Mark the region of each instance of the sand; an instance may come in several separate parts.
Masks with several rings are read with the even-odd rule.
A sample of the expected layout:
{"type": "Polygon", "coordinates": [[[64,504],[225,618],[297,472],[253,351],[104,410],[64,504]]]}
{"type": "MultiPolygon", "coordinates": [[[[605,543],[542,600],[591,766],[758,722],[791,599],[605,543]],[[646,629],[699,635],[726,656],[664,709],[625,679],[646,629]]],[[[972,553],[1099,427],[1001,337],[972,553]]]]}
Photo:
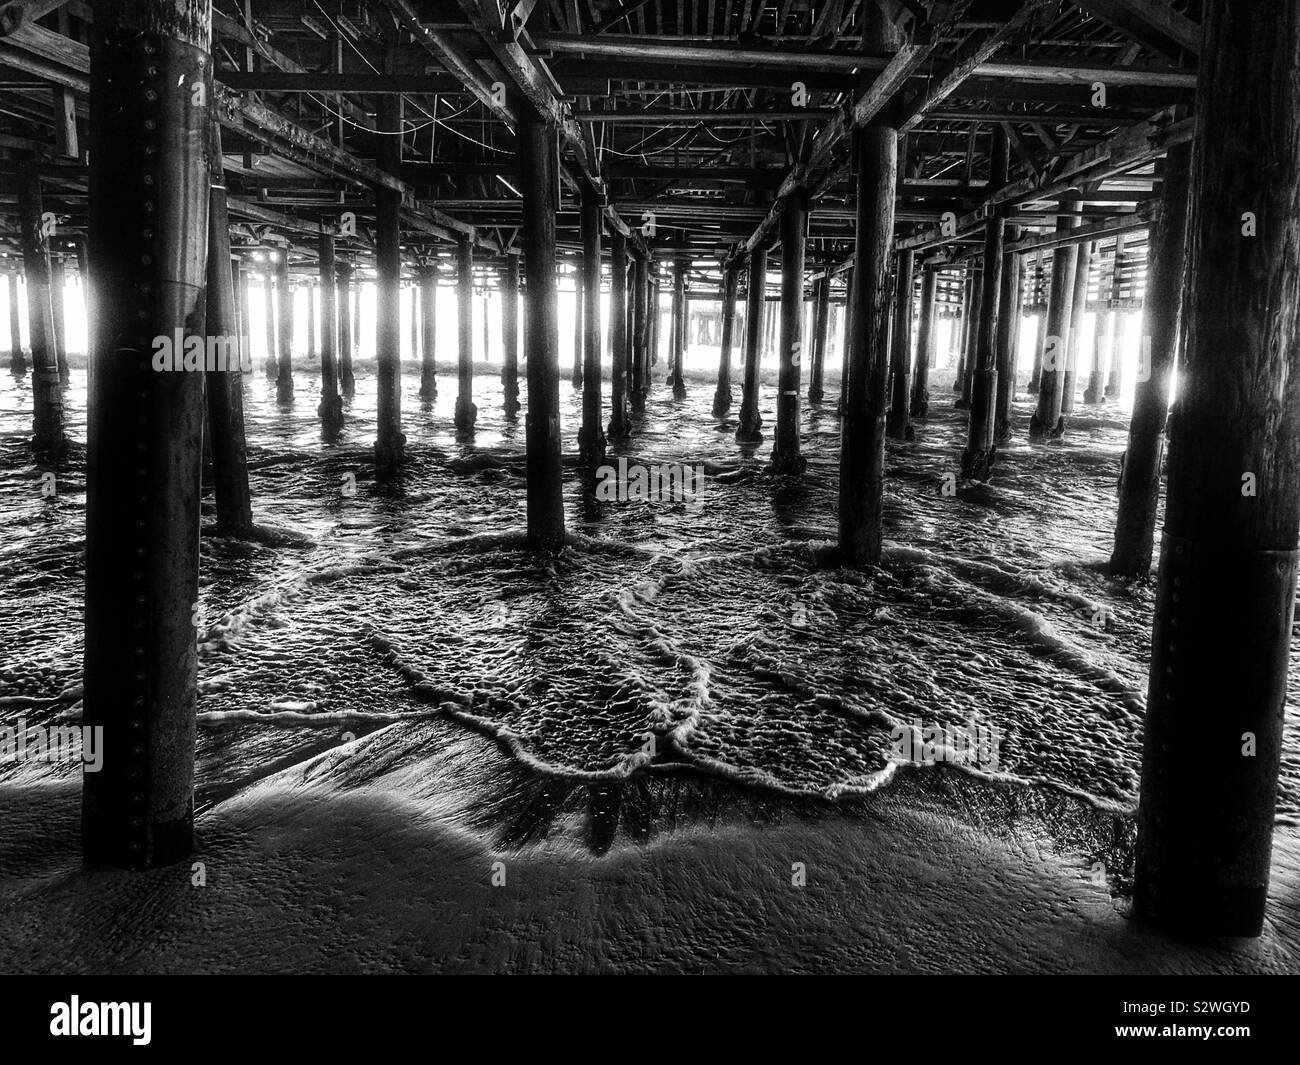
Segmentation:
{"type": "Polygon", "coordinates": [[[990,791],[926,774],[845,807],[794,802],[676,772],[620,789],[588,789],[524,774],[491,740],[439,720],[396,724],[265,778],[201,813],[197,862],[141,874],[82,869],[79,854],[79,780],[31,772],[0,784],[0,969],[28,973],[631,972],[1300,973],[1300,841],[1294,828],[1278,827],[1268,925],[1260,940],[1199,944],[1173,942],[1123,915],[1124,903],[1093,881],[1094,840],[1107,821],[1071,801],[1027,793],[1018,812],[980,804],[990,791]]]}

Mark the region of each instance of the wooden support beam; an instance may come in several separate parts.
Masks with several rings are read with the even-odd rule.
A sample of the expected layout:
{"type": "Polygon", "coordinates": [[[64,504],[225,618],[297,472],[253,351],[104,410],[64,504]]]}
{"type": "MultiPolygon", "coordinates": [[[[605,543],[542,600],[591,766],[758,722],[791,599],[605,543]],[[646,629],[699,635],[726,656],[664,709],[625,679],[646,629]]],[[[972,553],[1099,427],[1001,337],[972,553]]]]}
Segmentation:
{"type": "MultiPolygon", "coordinates": [[[[1060,438],[1063,432],[1062,414],[1065,362],[1072,323],[1077,252],[1073,246],[1067,244],[1058,247],[1053,254],[1051,283],[1045,335],[1039,340],[1042,356],[1037,407],[1030,424],[1029,442],[1041,442],[1060,438]]],[[[1062,205],[1063,212],[1058,218],[1058,231],[1077,229],[1077,217],[1065,212],[1066,205],[1062,205]]]]}
{"type": "Polygon", "coordinates": [[[343,396],[349,398],[355,394],[355,377],[353,363],[354,340],[353,291],[352,279],[353,269],[350,263],[340,260],[335,265],[338,295],[338,332],[340,389],[343,396]]]}
{"type": "Polygon", "coordinates": [[[731,369],[739,269],[734,262],[724,267],[721,297],[721,329],[718,378],[712,411],[714,418],[722,418],[729,412],[733,399],[731,383],[731,369]]]}
{"type": "Polygon", "coordinates": [[[83,843],[86,861],[140,870],[178,862],[192,852],[201,453],[204,377],[195,367],[196,348],[207,354],[204,328],[210,173],[208,163],[209,107],[192,104],[192,85],[210,85],[210,7],[206,0],[106,0],[98,6],[96,60],[91,70],[89,262],[95,288],[87,433],[84,673],[83,725],[101,732],[106,757],[99,771],[83,774],[83,843]]]}
{"type": "Polygon", "coordinates": [[[1201,41],[1201,27],[1186,16],[1175,12],[1165,0],[1073,0],[1076,6],[1142,44],[1175,60],[1184,52],[1199,56],[1201,41]]]}
{"type": "Polygon", "coordinates": [[[803,288],[808,212],[808,196],[801,188],[784,198],[781,219],[781,252],[782,274],[779,320],[777,416],[771,460],[772,470],[778,474],[799,475],[806,469],[806,460],[801,453],[800,436],[803,303],[803,288]]]}
{"type": "Polygon", "coordinates": [[[607,434],[612,438],[626,437],[630,431],[628,416],[628,369],[630,353],[629,334],[627,241],[621,234],[614,232],[610,238],[611,287],[610,307],[611,319],[611,346],[612,368],[611,403],[612,411],[607,434]]]}
{"type": "Polygon", "coordinates": [[[674,399],[679,400],[686,398],[686,391],[682,369],[686,337],[686,263],[679,259],[673,261],[672,270],[671,326],[668,382],[672,387],[674,399]]]}
{"type": "MultiPolygon", "coordinates": [[[[376,336],[377,432],[375,444],[376,476],[383,480],[395,479],[405,461],[405,436],[401,429],[400,288],[402,267],[400,241],[401,193],[389,184],[377,184],[374,191],[377,212],[375,261],[376,275],[376,336]]],[[[380,97],[378,111],[378,129],[385,134],[400,132],[400,101],[396,96],[380,97]]],[[[400,140],[388,134],[379,138],[380,163],[390,177],[400,165],[400,140]]]]}
{"type": "Polygon", "coordinates": [[[925,268],[922,274],[922,285],[917,338],[915,365],[911,392],[910,413],[912,418],[927,418],[930,395],[928,384],[929,371],[934,359],[936,334],[935,325],[935,303],[937,283],[937,269],[925,268]]]}
{"type": "Polygon", "coordinates": [[[477,407],[473,400],[473,246],[467,235],[462,235],[457,242],[457,284],[458,362],[458,388],[454,414],[454,425],[459,432],[467,432],[475,427],[477,416],[477,407]]]}
{"type": "MultiPolygon", "coordinates": [[[[839,550],[842,563],[851,566],[879,565],[882,547],[886,396],[888,368],[888,310],[890,299],[889,261],[893,232],[898,160],[898,130],[882,115],[858,134],[855,153],[857,189],[857,236],[853,286],[853,333],[849,344],[848,377],[842,417],[838,508],[839,550]]],[[[863,48],[889,48],[895,44],[895,30],[878,8],[864,4],[863,48]]]]}
{"type": "Polygon", "coordinates": [[[209,197],[205,307],[205,334],[225,357],[225,366],[218,362],[206,368],[204,385],[217,517],[216,529],[224,536],[250,537],[253,528],[243,405],[243,374],[252,370],[251,355],[242,341],[236,303],[235,266],[231,257],[224,177],[221,166],[220,135],[217,124],[209,119],[207,126],[210,183],[209,197]]]}
{"type": "Polygon", "coordinates": [[[45,215],[38,171],[34,159],[29,158],[21,163],[18,192],[20,235],[27,302],[29,341],[32,359],[33,419],[32,449],[35,455],[58,459],[66,452],[67,442],[64,432],[64,416],[56,351],[55,330],[50,293],[51,273],[48,220],[45,215]]]}
{"type": "Polygon", "coordinates": [[[1300,334],[1300,266],[1293,251],[1300,239],[1300,85],[1291,73],[1300,68],[1300,10],[1289,0],[1205,0],[1204,43],[1190,184],[1192,198],[1187,240],[1185,355],[1170,424],[1166,516],[1157,587],[1138,817],[1134,899],[1136,915],[1176,934],[1205,938],[1260,935],[1265,923],[1297,576],[1297,536],[1300,529],[1300,351],[1292,339],[1300,334]]]}
{"type": "Polygon", "coordinates": [[[436,267],[431,263],[426,263],[420,268],[418,277],[421,339],[421,380],[418,399],[427,407],[433,404],[437,397],[436,356],[436,333],[438,277],[436,267]]]}
{"type": "Polygon", "coordinates": [[[809,387],[807,397],[809,403],[821,403],[824,397],[824,370],[830,313],[830,298],[831,282],[829,276],[823,276],[814,282],[814,313],[812,334],[812,346],[809,387]]]}
{"type": "Polygon", "coordinates": [[[319,238],[321,398],[317,411],[322,423],[322,438],[331,443],[342,430],[344,422],[342,398],[339,386],[338,359],[338,311],[335,239],[331,231],[322,231],[319,238]]]}
{"type": "Polygon", "coordinates": [[[762,421],[758,408],[759,376],[761,357],[760,337],[763,329],[763,317],[768,253],[766,247],[757,247],[748,256],[746,312],[742,385],[742,399],[735,439],[741,444],[756,444],[762,441],[761,427],[762,421]]]}
{"type": "Polygon", "coordinates": [[[579,433],[579,453],[588,468],[594,469],[604,464],[606,441],[602,423],[602,378],[600,361],[602,337],[600,316],[601,274],[601,221],[599,204],[593,191],[583,190],[581,206],[581,230],[583,249],[580,267],[583,277],[580,300],[576,311],[582,318],[582,351],[583,375],[582,418],[579,433]]]}
{"type": "Polygon", "coordinates": [[[909,250],[899,251],[894,290],[894,314],[891,338],[890,395],[889,411],[886,423],[886,436],[896,440],[907,440],[911,435],[909,404],[912,328],[912,305],[914,253],[909,250]]]}
{"type": "Polygon", "coordinates": [[[524,211],[522,239],[526,270],[526,318],[528,398],[526,480],[528,543],[534,548],[554,551],[563,548],[565,540],[560,438],[558,341],[556,319],[556,281],[555,216],[558,169],[556,128],[544,122],[529,119],[521,122],[518,133],[524,211]]]}
{"type": "Polygon", "coordinates": [[[503,362],[502,373],[505,417],[510,420],[515,419],[520,408],[518,378],[519,338],[519,255],[511,254],[506,257],[502,289],[503,324],[502,328],[503,362]]]}
{"type": "Polygon", "coordinates": [[[996,355],[996,405],[994,421],[994,445],[1007,444],[1012,439],[1011,419],[1017,368],[1016,363],[1019,348],[1021,255],[1006,249],[1019,236],[1019,226],[1008,225],[1005,232],[1004,251],[998,299],[997,350],[996,355]]]}

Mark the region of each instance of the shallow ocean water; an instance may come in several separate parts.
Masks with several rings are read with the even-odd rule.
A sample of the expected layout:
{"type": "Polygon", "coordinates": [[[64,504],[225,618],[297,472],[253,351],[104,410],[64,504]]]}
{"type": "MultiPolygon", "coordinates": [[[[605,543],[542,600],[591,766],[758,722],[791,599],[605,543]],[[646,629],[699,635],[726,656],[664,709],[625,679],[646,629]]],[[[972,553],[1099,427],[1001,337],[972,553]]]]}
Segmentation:
{"type": "MultiPolygon", "coordinates": [[[[935,375],[931,418],[917,425],[915,443],[889,445],[885,563],[878,571],[844,571],[827,562],[835,527],[838,380],[829,376],[826,404],[804,410],[801,438],[810,467],[799,480],[767,473],[775,390],[767,379],[761,403],[766,439],[755,451],[734,443],[739,387],[728,419],[712,418],[713,380],[690,374],[687,400],[675,403],[657,365],[653,393],[632,437],[609,450],[634,462],[705,465],[705,484],[697,502],[600,501],[575,461],[579,393],[561,380],[569,548],[554,558],[524,551],[523,422],[504,419],[496,368],[481,367],[475,382],[479,424],[471,435],[453,431],[454,376],[440,366],[439,400],[428,409],[417,402],[418,367],[405,366],[403,409],[409,465],[398,484],[376,484],[369,462],[374,431],[374,374],[362,363],[343,440],[326,448],[319,439],[315,366],[301,360],[294,407],[282,410],[261,371],[245,379],[254,519],[306,535],[302,546],[272,546],[205,537],[202,544],[198,796],[200,810],[266,776],[396,720],[440,716],[492,736],[527,771],[568,781],[615,781],[660,769],[719,777],[780,796],[832,799],[891,787],[890,730],[904,724],[996,727],[1001,737],[997,769],[968,767],[996,787],[1050,789],[1118,814],[1136,805],[1153,587],[1106,577],[1126,409],[1077,407],[1064,443],[1032,449],[1023,443],[1029,397],[1017,393],[1017,443],[1002,451],[992,482],[945,494],[945,475],[956,472],[966,416],[952,409],[951,374],[935,375]]],[[[57,494],[45,496],[24,442],[30,425],[30,385],[0,378],[0,725],[75,717],[80,676],[84,453],[57,472],[57,494]]],[[[1300,819],[1300,751],[1294,650],[1278,820],[1300,819]]],[[[85,441],[85,374],[75,369],[67,400],[72,438],[85,441]]]]}

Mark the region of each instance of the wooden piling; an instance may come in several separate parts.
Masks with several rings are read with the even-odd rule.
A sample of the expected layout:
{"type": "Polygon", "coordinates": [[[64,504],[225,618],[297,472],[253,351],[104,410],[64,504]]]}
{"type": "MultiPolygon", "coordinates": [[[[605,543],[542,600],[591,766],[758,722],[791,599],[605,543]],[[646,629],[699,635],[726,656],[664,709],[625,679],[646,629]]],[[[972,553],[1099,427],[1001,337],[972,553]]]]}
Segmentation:
{"type": "Polygon", "coordinates": [[[830,312],[830,291],[831,281],[829,269],[827,273],[815,283],[810,374],[810,380],[807,398],[810,403],[821,403],[824,398],[824,370],[827,347],[830,312]]]}
{"type": "MultiPolygon", "coordinates": [[[[401,282],[400,220],[401,193],[387,187],[376,186],[374,192],[376,203],[376,331],[377,436],[375,445],[376,475],[383,480],[397,475],[405,461],[405,437],[401,429],[400,286],[401,282]]],[[[400,137],[393,136],[401,130],[400,97],[384,95],[378,101],[378,128],[384,135],[378,137],[377,153],[380,166],[391,175],[400,171],[401,157],[400,137]]]]}
{"type": "Polygon", "coordinates": [[[573,278],[574,290],[574,310],[573,359],[571,371],[571,385],[576,390],[581,389],[583,384],[584,361],[583,314],[583,286],[584,278],[581,257],[574,260],[573,278]]]}
{"type": "MultiPolygon", "coordinates": [[[[1040,338],[1041,366],[1037,407],[1030,423],[1029,442],[1041,442],[1060,438],[1064,430],[1062,416],[1065,364],[1071,327],[1078,251],[1074,245],[1066,244],[1056,249],[1053,254],[1051,282],[1045,334],[1040,338]]],[[[1067,233],[1077,227],[1080,221],[1078,204],[1060,203],[1056,232],[1067,233]]]]}
{"type": "Polygon", "coordinates": [[[192,847],[199,545],[199,498],[204,376],[176,350],[166,369],[167,343],[180,331],[187,349],[204,343],[210,170],[208,162],[209,104],[193,104],[193,86],[202,84],[211,100],[210,6],[207,0],[108,0],[97,6],[91,46],[89,234],[89,258],[96,285],[88,416],[83,727],[102,729],[103,767],[83,775],[83,845],[87,861],[143,869],[188,857],[192,847]]]}
{"type": "Polygon", "coordinates": [[[321,398],[318,411],[322,426],[322,437],[327,443],[336,440],[343,427],[343,407],[338,375],[338,327],[335,237],[332,232],[322,231],[319,238],[320,305],[321,319],[320,328],[321,398]]]}
{"type": "Polygon", "coordinates": [[[797,189],[786,197],[781,213],[782,271],[780,313],[780,327],[776,421],[771,459],[773,472],[784,474],[801,474],[807,466],[800,449],[800,384],[802,353],[803,284],[808,214],[808,199],[806,191],[797,189]]]}
{"type": "Polygon", "coordinates": [[[454,425],[459,432],[472,430],[476,422],[477,408],[472,399],[473,379],[473,246],[469,236],[462,233],[457,236],[457,290],[458,354],[458,389],[454,413],[454,425]]]}
{"type": "Polygon", "coordinates": [[[742,398],[735,438],[737,442],[755,444],[763,439],[761,432],[762,419],[758,409],[759,372],[760,368],[760,339],[764,324],[763,314],[765,298],[766,274],[768,253],[764,246],[751,251],[748,263],[744,370],[742,381],[742,398]]]}
{"type": "Polygon", "coordinates": [[[922,270],[922,285],[916,348],[915,369],[912,383],[909,413],[912,418],[927,418],[930,397],[929,386],[929,372],[934,360],[936,343],[935,302],[938,270],[933,268],[927,268],[922,270]]]}
{"type": "Polygon", "coordinates": [[[7,275],[8,291],[8,311],[10,335],[10,372],[16,378],[24,378],[29,367],[22,343],[21,332],[20,282],[21,272],[16,269],[7,275]]]}
{"type": "Polygon", "coordinates": [[[521,122],[517,134],[523,210],[522,242],[525,260],[525,333],[529,347],[526,365],[528,392],[526,484],[528,541],[536,549],[559,550],[565,541],[560,438],[558,337],[556,315],[556,275],[555,222],[558,161],[555,126],[531,119],[521,122]]]}
{"type": "Polygon", "coordinates": [[[1077,378],[1086,313],[1089,275],[1092,258],[1093,242],[1083,241],[1076,247],[1077,254],[1071,318],[1071,325],[1062,390],[1062,415],[1073,413],[1077,388],[1077,378]]]}
{"type": "MultiPolygon", "coordinates": [[[[1012,408],[1014,399],[1020,338],[1021,300],[1021,256],[1013,251],[1003,255],[999,292],[996,365],[997,370],[996,405],[994,420],[994,445],[1008,444],[1012,438],[1012,408]]],[[[1006,225],[1004,237],[1006,242],[1013,243],[1020,238],[1020,226],[1006,225]]]]}
{"type": "MultiPolygon", "coordinates": [[[[880,114],[858,133],[854,151],[857,189],[856,208],[855,295],[846,402],[842,419],[838,521],[840,561],[851,566],[878,565],[881,557],[888,360],[889,258],[893,237],[898,160],[898,131],[888,114],[880,114]]],[[[895,49],[898,35],[895,25],[877,6],[864,5],[863,49],[895,49]]]]}
{"type": "Polygon", "coordinates": [[[674,399],[679,400],[686,398],[686,392],[682,369],[686,337],[686,262],[679,258],[674,260],[672,270],[673,287],[671,301],[670,328],[669,375],[668,382],[672,387],[674,399]]]}
{"type": "Polygon", "coordinates": [[[627,401],[630,348],[629,338],[627,241],[622,233],[615,231],[610,234],[611,292],[610,298],[611,330],[610,344],[612,365],[611,388],[611,416],[608,428],[609,438],[626,437],[630,430],[627,401]]]}
{"type": "Polygon", "coordinates": [[[631,406],[633,413],[644,413],[648,374],[649,293],[649,276],[647,259],[639,257],[635,260],[633,270],[633,331],[631,377],[631,406]]]}
{"type": "MultiPolygon", "coordinates": [[[[437,275],[436,264],[427,261],[421,268],[419,274],[419,317],[422,334],[421,355],[421,377],[419,397],[423,404],[431,406],[437,399],[436,360],[437,275]]],[[[516,381],[516,404],[517,400],[517,385],[516,381]]]]}
{"type": "Polygon", "coordinates": [[[269,249],[266,253],[266,264],[264,276],[264,325],[266,352],[266,357],[264,365],[267,381],[276,381],[279,373],[277,352],[278,344],[278,330],[274,282],[275,270],[274,261],[278,252],[269,249]]]}
{"type": "Polygon", "coordinates": [[[593,470],[604,463],[606,442],[602,421],[602,396],[600,300],[602,255],[601,248],[601,211],[598,199],[589,189],[581,195],[580,222],[583,250],[581,263],[582,277],[582,297],[581,305],[583,349],[582,416],[579,431],[579,452],[583,461],[593,470]]]}
{"type": "Polygon", "coordinates": [[[910,420],[909,400],[911,367],[912,301],[914,254],[910,248],[898,252],[896,280],[894,295],[894,314],[891,339],[891,357],[890,402],[886,425],[887,437],[899,440],[908,440],[913,435],[910,420]]]}
{"type": "Polygon", "coordinates": [[[283,405],[292,404],[294,396],[294,387],[292,365],[292,353],[294,332],[293,295],[290,285],[289,263],[290,250],[288,244],[278,256],[276,263],[276,325],[279,360],[277,371],[277,402],[283,405]]]}
{"type": "Polygon", "coordinates": [[[50,277],[49,286],[54,347],[60,385],[66,387],[70,381],[70,369],[68,359],[66,335],[67,331],[66,300],[66,274],[63,255],[50,255],[50,277]]]}
{"type": "Polygon", "coordinates": [[[231,258],[227,201],[219,127],[216,121],[208,122],[208,134],[210,173],[205,304],[206,336],[217,343],[216,351],[225,353],[226,365],[207,365],[204,382],[218,531],[225,535],[246,536],[253,530],[243,406],[243,370],[252,364],[244,361],[244,350],[240,346],[235,281],[236,267],[231,258]]]}
{"type": "Polygon", "coordinates": [[[337,282],[339,367],[340,387],[343,398],[351,398],[355,392],[355,378],[353,364],[354,340],[352,265],[344,260],[336,260],[335,270],[337,282]]]}
{"type": "Polygon", "coordinates": [[[722,285],[722,314],[719,371],[712,412],[714,417],[721,418],[729,412],[732,404],[731,369],[739,270],[735,263],[729,263],[724,270],[722,285]]]}
{"type": "MultiPolygon", "coordinates": [[[[1167,930],[1198,936],[1258,936],[1264,927],[1296,586],[1300,499],[1300,289],[1300,213],[1300,81],[1300,8],[1287,0],[1205,0],[1190,185],[1192,199],[1187,238],[1185,366],[1171,419],[1166,516],[1157,588],[1139,809],[1134,891],[1135,913],[1167,930]]],[[[1172,318],[1176,310],[1167,303],[1155,312],[1172,318]]]]}
{"type": "MultiPolygon", "coordinates": [[[[998,386],[998,339],[1001,328],[1010,328],[1009,320],[1000,317],[1001,304],[1006,295],[1003,290],[1005,226],[1006,209],[998,206],[993,208],[985,224],[983,267],[975,292],[978,298],[972,309],[974,313],[970,370],[970,412],[967,443],[960,464],[963,478],[987,481],[996,460],[995,428],[998,386]]],[[[996,188],[1006,183],[1009,160],[1008,137],[1000,124],[994,131],[991,164],[991,185],[996,188]]]]}
{"type": "Polygon", "coordinates": [[[56,459],[65,453],[67,445],[64,429],[64,417],[59,375],[54,345],[54,326],[50,297],[50,265],[48,235],[43,218],[43,205],[38,171],[34,159],[23,163],[20,169],[18,194],[23,265],[26,282],[29,338],[32,360],[33,422],[32,449],[37,456],[56,459]]]}
{"type": "Polygon", "coordinates": [[[1143,347],[1120,483],[1114,547],[1108,567],[1113,576],[1144,577],[1149,574],[1154,548],[1154,536],[1165,447],[1165,430],[1173,370],[1177,361],[1184,282],[1184,241],[1186,237],[1191,151],[1187,144],[1170,149],[1167,159],[1158,163],[1159,208],[1150,228],[1147,282],[1143,313],[1143,347]]]}
{"type": "Polygon", "coordinates": [[[520,271],[518,254],[509,254],[506,258],[502,294],[503,316],[502,340],[503,344],[503,365],[502,374],[505,416],[512,420],[516,418],[520,409],[518,376],[519,346],[519,293],[520,271]]]}

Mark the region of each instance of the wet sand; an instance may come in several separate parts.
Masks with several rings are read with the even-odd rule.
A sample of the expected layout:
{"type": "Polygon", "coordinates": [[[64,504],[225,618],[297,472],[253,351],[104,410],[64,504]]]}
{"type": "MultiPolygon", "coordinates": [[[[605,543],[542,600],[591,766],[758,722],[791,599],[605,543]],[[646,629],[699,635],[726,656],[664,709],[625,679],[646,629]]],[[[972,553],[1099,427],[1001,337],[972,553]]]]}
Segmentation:
{"type": "Polygon", "coordinates": [[[1091,856],[1056,838],[1081,817],[1077,803],[1038,796],[1020,817],[943,768],[919,771],[915,781],[839,809],[804,807],[718,781],[694,781],[675,773],[637,786],[603,852],[599,804],[520,769],[493,742],[440,720],[391,726],[270,777],[211,808],[199,821],[204,887],[189,864],[144,874],[81,870],[77,840],[79,790],[72,779],[0,787],[0,960],[8,972],[63,973],[465,972],[1282,973],[1300,971],[1300,897],[1279,885],[1300,883],[1300,840],[1290,828],[1278,831],[1267,929],[1258,942],[1175,944],[1127,918],[1106,889],[1091,882],[1091,856]],[[795,863],[803,863],[807,882],[795,887],[795,863]],[[538,818],[549,790],[555,811],[538,818]]]}

